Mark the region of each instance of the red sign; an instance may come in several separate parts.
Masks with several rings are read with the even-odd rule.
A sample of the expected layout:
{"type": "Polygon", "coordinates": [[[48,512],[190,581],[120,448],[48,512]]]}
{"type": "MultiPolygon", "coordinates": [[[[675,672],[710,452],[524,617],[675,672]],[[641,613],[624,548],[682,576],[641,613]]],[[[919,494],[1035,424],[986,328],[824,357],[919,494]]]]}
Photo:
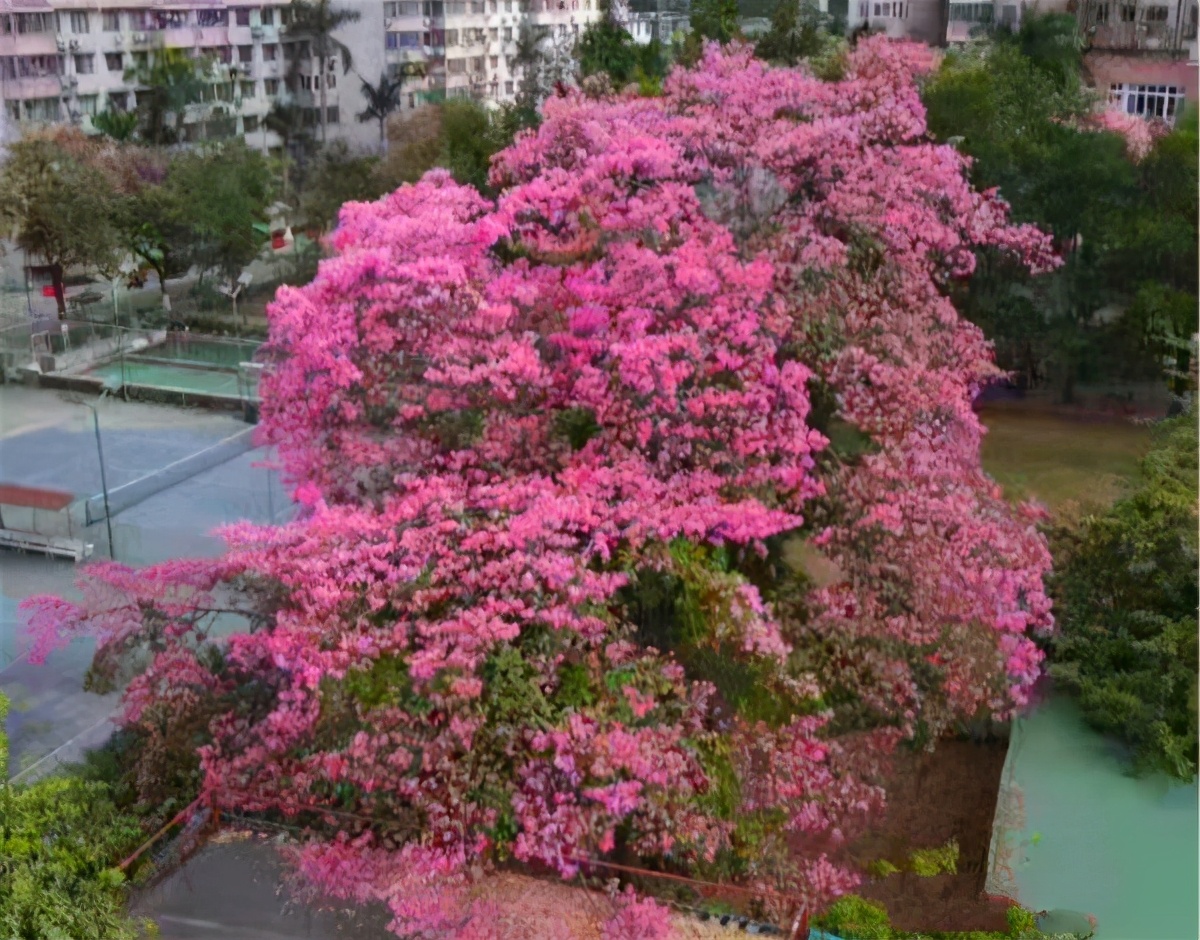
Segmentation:
{"type": "Polygon", "coordinates": [[[53,298],[56,296],[54,285],[44,285],[42,288],[42,297],[53,298]]]}

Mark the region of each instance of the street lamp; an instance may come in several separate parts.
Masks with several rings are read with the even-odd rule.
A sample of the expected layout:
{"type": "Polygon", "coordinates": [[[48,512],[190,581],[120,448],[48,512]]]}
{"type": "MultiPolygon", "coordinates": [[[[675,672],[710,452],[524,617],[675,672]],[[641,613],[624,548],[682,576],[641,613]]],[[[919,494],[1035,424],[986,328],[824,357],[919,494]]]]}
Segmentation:
{"type": "MultiPolygon", "coordinates": [[[[109,493],[107,485],[97,407],[83,399],[67,399],[73,403],[82,405],[90,409],[92,413],[100,470],[110,559],[115,560],[115,546],[111,523],[111,516],[109,506],[109,493]]],[[[102,391],[99,400],[103,400],[108,394],[107,388],[102,391]]]]}

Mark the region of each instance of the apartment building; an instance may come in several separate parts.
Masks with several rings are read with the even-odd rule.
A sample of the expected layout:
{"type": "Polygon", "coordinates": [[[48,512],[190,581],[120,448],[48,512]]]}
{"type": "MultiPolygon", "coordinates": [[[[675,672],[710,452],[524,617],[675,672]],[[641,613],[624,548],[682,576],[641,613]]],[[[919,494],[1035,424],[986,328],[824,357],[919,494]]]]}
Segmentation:
{"type": "Polygon", "coordinates": [[[952,0],[948,4],[946,42],[961,43],[996,23],[1015,28],[1027,11],[1074,13],[1085,48],[1083,59],[1085,77],[1097,90],[1107,94],[1111,103],[1130,114],[1173,122],[1184,101],[1197,102],[1197,0],[1046,0],[1028,4],[1014,0],[952,0]]]}
{"type": "Polygon", "coordinates": [[[847,12],[847,31],[865,28],[877,32],[881,32],[892,38],[906,38],[934,45],[942,45],[946,30],[947,0],[850,0],[847,12]]]}
{"type": "Polygon", "coordinates": [[[161,49],[176,49],[213,63],[205,73],[202,100],[188,106],[183,123],[184,140],[200,140],[219,129],[244,135],[249,143],[268,149],[280,143],[265,127],[264,119],[275,99],[288,98],[309,109],[313,123],[321,82],[327,82],[326,96],[331,124],[341,121],[338,83],[342,76],[335,62],[322,77],[304,44],[285,35],[291,12],[287,4],[210,0],[126,0],[113,4],[84,0],[0,0],[0,100],[10,125],[69,122],[90,130],[92,117],[105,110],[134,110],[145,89],[135,77],[161,49]],[[302,57],[294,69],[288,69],[293,55],[302,57]]]}
{"type": "Polygon", "coordinates": [[[321,74],[307,37],[289,31],[291,12],[288,3],[265,4],[255,0],[0,0],[0,101],[9,125],[68,122],[92,130],[91,118],[106,109],[133,110],[144,92],[135,75],[161,49],[178,49],[214,64],[206,72],[203,100],[187,107],[183,136],[188,142],[236,132],[253,145],[274,150],[281,142],[263,121],[277,99],[301,106],[307,123],[317,125],[323,84],[329,136],[369,145],[377,132],[355,119],[364,104],[359,75],[375,83],[382,72],[404,76],[405,107],[457,97],[512,101],[520,79],[516,45],[523,27],[531,30],[545,56],[565,63],[581,31],[599,15],[597,0],[351,0],[334,6],[355,10],[360,18],[341,27],[334,36],[351,51],[353,72],[347,74],[336,56],[321,74]]]}
{"type": "Polygon", "coordinates": [[[1173,123],[1185,100],[1196,106],[1198,99],[1197,25],[1198,7],[1196,0],[1082,0],[1077,15],[1087,43],[1083,64],[1089,81],[1099,90],[1107,93],[1112,104],[1127,113],[1173,123]]]}
{"type": "Polygon", "coordinates": [[[522,28],[529,30],[543,55],[565,68],[573,47],[584,29],[600,15],[598,0],[398,0],[382,4],[384,22],[383,57],[388,74],[405,76],[405,107],[456,98],[470,97],[502,103],[515,99],[522,71],[517,55],[522,28]]]}

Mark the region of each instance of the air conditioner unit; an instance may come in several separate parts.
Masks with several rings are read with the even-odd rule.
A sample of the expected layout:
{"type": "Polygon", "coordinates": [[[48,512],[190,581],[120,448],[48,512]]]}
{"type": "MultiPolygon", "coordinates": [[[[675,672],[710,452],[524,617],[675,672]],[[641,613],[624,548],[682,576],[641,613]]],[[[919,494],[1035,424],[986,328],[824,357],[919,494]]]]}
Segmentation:
{"type": "Polygon", "coordinates": [[[134,43],[145,43],[148,38],[147,34],[139,32],[133,34],[132,38],[134,43]]]}
{"type": "Polygon", "coordinates": [[[69,44],[69,47],[72,52],[79,50],[80,46],[80,42],[78,40],[72,39],[69,44]]]}
{"type": "Polygon", "coordinates": [[[62,52],[66,51],[67,43],[64,37],[61,34],[56,37],[56,44],[58,51],[62,52]]]}

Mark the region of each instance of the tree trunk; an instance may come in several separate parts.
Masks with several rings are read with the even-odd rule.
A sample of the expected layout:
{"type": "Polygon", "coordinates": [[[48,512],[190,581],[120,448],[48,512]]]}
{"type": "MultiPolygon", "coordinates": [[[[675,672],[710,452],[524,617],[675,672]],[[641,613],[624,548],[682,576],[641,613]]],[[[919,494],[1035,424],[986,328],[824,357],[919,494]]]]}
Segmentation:
{"type": "Polygon", "coordinates": [[[318,59],[319,66],[320,94],[319,98],[320,106],[320,118],[321,136],[322,144],[326,143],[327,134],[326,127],[327,120],[326,107],[326,57],[321,55],[318,59]]]}
{"type": "Polygon", "coordinates": [[[55,263],[51,265],[51,272],[54,294],[58,310],[58,316],[60,320],[65,318],[66,311],[65,298],[65,289],[63,277],[63,268],[61,264],[55,263]]]}
{"type": "Polygon", "coordinates": [[[380,124],[380,144],[381,154],[386,156],[388,149],[388,143],[386,131],[386,127],[387,115],[381,115],[379,122],[380,124]]]}

